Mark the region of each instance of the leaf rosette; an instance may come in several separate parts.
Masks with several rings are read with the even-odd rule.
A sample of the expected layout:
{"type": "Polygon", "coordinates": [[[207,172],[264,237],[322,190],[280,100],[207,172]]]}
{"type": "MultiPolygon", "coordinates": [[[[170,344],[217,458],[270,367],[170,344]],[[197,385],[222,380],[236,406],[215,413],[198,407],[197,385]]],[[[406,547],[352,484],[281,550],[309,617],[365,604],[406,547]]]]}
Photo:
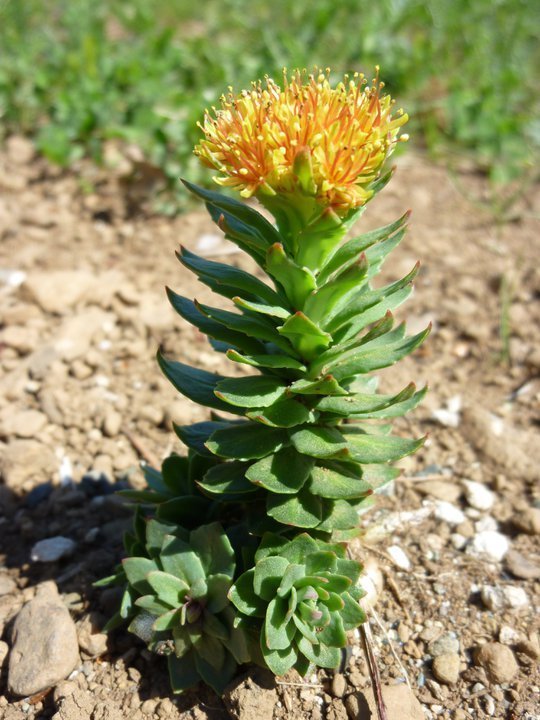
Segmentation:
{"type": "Polygon", "coordinates": [[[131,544],[131,556],[125,559],[115,580],[127,582],[117,620],[131,620],[128,629],[146,643],[149,649],[167,657],[172,687],[175,692],[179,692],[203,680],[218,693],[222,693],[224,688],[234,675],[238,664],[251,660],[247,638],[242,627],[234,622],[236,614],[230,604],[228,594],[236,567],[234,549],[219,523],[205,524],[190,532],[179,526],[152,520],[146,522],[144,547],[141,542],[141,526],[144,522],[139,513],[135,525],[136,544],[131,544]]]}
{"type": "Polygon", "coordinates": [[[277,675],[282,675],[293,667],[304,676],[312,664],[323,668],[337,668],[341,659],[341,650],[346,644],[346,633],[365,621],[365,615],[358,602],[364,593],[357,583],[362,566],[355,561],[346,559],[344,547],[315,540],[305,533],[288,542],[275,535],[266,534],[255,557],[255,566],[241,575],[230,590],[229,597],[240,613],[261,625],[261,649],[266,665],[277,675]]]}

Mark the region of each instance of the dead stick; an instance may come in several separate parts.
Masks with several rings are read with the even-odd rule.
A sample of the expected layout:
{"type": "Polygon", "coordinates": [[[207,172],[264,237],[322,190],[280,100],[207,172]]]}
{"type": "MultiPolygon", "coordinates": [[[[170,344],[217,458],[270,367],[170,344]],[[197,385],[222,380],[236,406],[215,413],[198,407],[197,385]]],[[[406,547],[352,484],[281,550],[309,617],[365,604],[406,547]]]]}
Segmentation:
{"type": "Polygon", "coordinates": [[[131,431],[124,427],[123,433],[143,460],[153,467],[158,469],[160,463],[156,456],[147,448],[145,444],[134,435],[131,431]]]}
{"type": "Polygon", "coordinates": [[[364,622],[359,628],[362,645],[367,662],[371,680],[372,682],[379,720],[388,720],[385,703],[382,694],[382,690],[380,677],[375,656],[372,649],[371,632],[368,622],[364,622]]]}

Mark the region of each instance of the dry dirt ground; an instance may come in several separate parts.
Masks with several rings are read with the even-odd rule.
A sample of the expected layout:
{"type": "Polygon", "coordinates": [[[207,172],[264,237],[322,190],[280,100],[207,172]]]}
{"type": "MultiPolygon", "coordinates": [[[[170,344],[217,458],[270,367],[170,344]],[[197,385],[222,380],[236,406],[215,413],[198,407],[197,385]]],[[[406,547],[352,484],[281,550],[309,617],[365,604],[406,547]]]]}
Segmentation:
{"type": "MultiPolygon", "coordinates": [[[[199,253],[247,267],[250,262],[225,241],[200,210],[171,220],[139,211],[137,187],[126,185],[123,165],[104,173],[84,164],[72,172],[59,171],[36,158],[28,142],[13,137],[0,156],[0,503],[0,716],[10,720],[227,719],[351,720],[368,718],[369,675],[358,637],[351,638],[352,654],[342,673],[272,679],[255,671],[241,677],[223,701],[202,687],[177,698],[169,694],[164,664],[122,629],[106,638],[98,631],[118,600],[114,592],[94,589],[91,582],[107,574],[121,555],[121,534],[130,522],[129,511],[112,492],[112,484],[142,485],[139,460],[156,461],[181,446],[169,427],[172,419],[182,424],[202,419],[206,411],[177,396],[159,372],[154,357],[159,344],[174,357],[210,370],[226,370],[200,334],[172,314],[163,291],[166,284],[191,297],[209,299],[205,290],[173,257],[179,242],[199,253]],[[77,629],[80,655],[68,678],[48,690],[21,698],[8,691],[14,620],[20,608],[54,581],[77,629]],[[66,556],[55,562],[41,562],[37,541],[60,536],[71,540],[66,556]]],[[[452,181],[443,170],[411,152],[401,161],[395,179],[366,211],[363,228],[385,224],[412,207],[411,232],[385,268],[385,280],[400,278],[419,259],[422,265],[414,296],[401,312],[412,332],[433,321],[433,334],[417,354],[382,374],[382,389],[402,387],[411,380],[432,388],[424,405],[399,427],[405,433],[430,434],[424,450],[402,463],[404,473],[364,521],[367,534],[353,549],[357,558],[377,561],[385,581],[371,620],[372,643],[388,701],[390,719],[539,719],[540,502],[538,425],[540,420],[540,326],[538,248],[540,196],[532,191],[515,209],[515,220],[501,226],[466,197],[482,196],[482,180],[470,173],[452,181]]]]}

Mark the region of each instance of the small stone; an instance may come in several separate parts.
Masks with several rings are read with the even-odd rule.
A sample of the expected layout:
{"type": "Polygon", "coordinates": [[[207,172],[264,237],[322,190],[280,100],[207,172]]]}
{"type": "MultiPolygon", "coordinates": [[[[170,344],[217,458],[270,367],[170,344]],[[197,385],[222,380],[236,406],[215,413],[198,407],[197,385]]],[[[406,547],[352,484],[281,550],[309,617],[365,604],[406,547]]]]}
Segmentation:
{"type": "Polygon", "coordinates": [[[57,536],[39,541],[32,547],[31,554],[31,558],[33,562],[54,562],[63,558],[68,557],[74,553],[77,545],[72,539],[61,536],[57,536]]]}
{"type": "Polygon", "coordinates": [[[3,573],[0,577],[0,597],[13,593],[17,588],[16,582],[9,576],[3,573]]]}
{"type": "Polygon", "coordinates": [[[115,437],[119,433],[122,426],[122,418],[121,414],[114,410],[110,409],[107,413],[104,419],[103,424],[103,433],[109,437],[115,437]]]}
{"type": "Polygon", "coordinates": [[[104,475],[109,481],[112,481],[114,477],[113,463],[112,459],[109,455],[103,454],[98,454],[94,459],[92,465],[92,471],[100,475],[104,475]]]}
{"type": "Polygon", "coordinates": [[[17,412],[11,411],[2,416],[1,431],[4,436],[14,436],[22,438],[33,438],[44,428],[47,423],[47,418],[45,414],[35,410],[24,410],[17,412]]]}
{"type": "Polygon", "coordinates": [[[484,669],[490,681],[497,684],[506,683],[510,682],[519,670],[517,662],[511,649],[506,645],[499,643],[487,643],[479,648],[475,654],[475,663],[484,669]]]}
{"type": "Polygon", "coordinates": [[[459,640],[453,633],[444,633],[444,634],[428,643],[428,653],[434,658],[440,655],[457,654],[459,651],[459,640]]]}
{"type": "MultiPolygon", "coordinates": [[[[388,720],[424,720],[425,716],[421,705],[410,688],[404,683],[394,685],[383,685],[381,689],[384,702],[387,709],[388,720]]],[[[360,713],[357,717],[369,717],[376,718],[378,717],[376,704],[373,691],[370,689],[359,694],[359,707],[362,711],[365,707],[366,700],[369,709],[364,714],[360,713]],[[371,712],[371,716],[367,713],[371,712]]]]}
{"type": "Polygon", "coordinates": [[[443,653],[435,657],[432,666],[433,673],[436,679],[444,684],[451,685],[455,684],[459,680],[460,664],[460,659],[458,655],[454,653],[443,653]]]}
{"type": "Polygon", "coordinates": [[[80,300],[89,293],[92,288],[97,288],[100,281],[93,273],[86,271],[59,270],[30,273],[23,286],[25,293],[39,305],[46,313],[64,314],[80,300]]]}
{"type": "Polygon", "coordinates": [[[467,543],[467,538],[462,535],[463,534],[457,533],[452,533],[450,536],[450,540],[453,546],[457,550],[462,550],[467,543]]]}
{"type": "Polygon", "coordinates": [[[529,559],[524,556],[515,550],[510,550],[505,557],[505,564],[509,571],[517,578],[528,580],[535,580],[540,578],[540,562],[529,559]]]}
{"type": "Polygon", "coordinates": [[[158,427],[161,425],[164,419],[164,411],[160,408],[153,405],[144,405],[138,414],[140,418],[145,420],[158,427]]]}
{"type": "Polygon", "coordinates": [[[78,639],[79,645],[86,655],[93,657],[97,657],[103,654],[107,651],[107,635],[99,630],[106,624],[104,618],[95,612],[85,616],[78,626],[78,639]]]}
{"type": "Polygon", "coordinates": [[[512,645],[517,643],[520,639],[520,635],[513,627],[502,625],[499,631],[499,641],[503,644],[508,645],[512,645]]]}
{"type": "Polygon", "coordinates": [[[6,486],[11,489],[19,489],[29,481],[43,482],[47,480],[56,468],[57,462],[53,452],[48,446],[34,440],[12,440],[9,444],[0,447],[0,473],[6,486]]]}
{"type": "Polygon", "coordinates": [[[77,637],[75,626],[53,583],[49,583],[44,587],[38,588],[36,596],[21,609],[14,622],[11,635],[12,645],[9,661],[8,680],[8,689],[16,696],[28,696],[54,685],[68,676],[79,662],[77,637]]]}
{"type": "Polygon", "coordinates": [[[489,510],[493,507],[496,497],[492,491],[483,484],[475,481],[465,480],[463,483],[465,490],[465,497],[469,505],[474,508],[483,511],[489,510]]]}
{"type": "Polygon", "coordinates": [[[0,672],[1,672],[5,661],[9,653],[9,648],[8,644],[4,641],[0,640],[0,672]]]}
{"type": "Polygon", "coordinates": [[[343,674],[337,673],[339,674],[335,674],[332,680],[332,687],[331,691],[333,696],[337,698],[343,697],[346,691],[347,687],[346,679],[343,674]]]}
{"type": "Polygon", "coordinates": [[[505,608],[509,608],[518,609],[529,605],[529,599],[527,593],[523,588],[512,586],[503,586],[505,587],[484,585],[481,589],[481,599],[485,606],[490,610],[495,611],[505,608]]]}
{"type": "Polygon", "coordinates": [[[396,566],[401,569],[406,571],[411,569],[411,563],[409,559],[405,553],[402,548],[396,545],[393,545],[387,548],[387,552],[393,561],[396,566]]]}
{"type": "Polygon", "coordinates": [[[443,501],[437,501],[435,504],[435,517],[438,519],[451,525],[458,525],[464,522],[466,518],[463,512],[457,507],[451,503],[443,501]]]}
{"type": "Polygon", "coordinates": [[[512,518],[514,525],[523,532],[533,535],[540,535],[540,508],[530,507],[523,512],[512,518]]]}
{"type": "Polygon", "coordinates": [[[431,496],[441,501],[444,501],[453,504],[457,502],[461,496],[462,490],[460,486],[454,482],[448,482],[441,480],[429,480],[431,481],[419,482],[416,488],[420,493],[431,496]]]}
{"type": "Polygon", "coordinates": [[[510,608],[518,609],[529,606],[529,599],[525,590],[522,587],[508,586],[503,587],[503,594],[506,604],[510,608]]]}
{"type": "Polygon", "coordinates": [[[142,703],[141,708],[141,712],[145,715],[152,715],[154,712],[159,702],[159,699],[148,699],[142,703]]]}
{"type": "Polygon", "coordinates": [[[540,644],[538,641],[537,637],[534,639],[529,639],[520,641],[517,646],[517,650],[523,653],[535,661],[540,659],[540,644]]]}
{"type": "Polygon", "coordinates": [[[499,562],[504,558],[510,547],[508,539],[503,535],[496,531],[484,531],[474,536],[467,548],[467,553],[475,557],[489,561],[495,562],[499,562]]]}
{"type": "Polygon", "coordinates": [[[38,339],[36,330],[19,326],[13,325],[7,327],[0,332],[0,343],[14,349],[21,355],[25,355],[31,352],[35,347],[38,339]]]}
{"type": "MultiPolygon", "coordinates": [[[[476,533],[480,533],[490,531],[498,531],[498,524],[496,520],[491,516],[487,515],[482,517],[476,521],[474,525],[476,533]]],[[[473,508],[468,511],[473,513],[473,508]]],[[[474,510],[475,513],[479,511],[474,510]]]]}
{"type": "Polygon", "coordinates": [[[35,148],[31,140],[23,136],[13,135],[8,138],[5,143],[5,147],[8,158],[13,164],[20,165],[26,165],[31,162],[35,154],[35,148]]]}

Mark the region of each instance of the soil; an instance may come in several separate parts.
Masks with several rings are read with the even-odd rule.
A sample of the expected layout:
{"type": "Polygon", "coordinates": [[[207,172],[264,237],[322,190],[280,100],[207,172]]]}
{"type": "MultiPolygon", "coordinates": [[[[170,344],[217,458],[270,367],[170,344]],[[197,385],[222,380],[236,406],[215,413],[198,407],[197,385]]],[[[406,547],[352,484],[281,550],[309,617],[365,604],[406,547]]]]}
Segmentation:
{"type": "MultiPolygon", "coordinates": [[[[250,261],[224,240],[200,209],[175,218],[152,215],[144,202],[144,179],[129,185],[125,164],[104,172],[84,163],[66,172],[37,159],[29,142],[13,137],[0,156],[0,460],[0,662],[10,649],[12,620],[42,582],[54,580],[78,628],[81,660],[68,679],[27,699],[14,697],[7,690],[8,661],[4,662],[0,685],[0,716],[8,719],[102,720],[264,718],[306,720],[367,718],[370,680],[358,633],[351,637],[352,651],[340,672],[278,679],[248,668],[222,700],[202,686],[177,698],[169,693],[165,665],[122,628],[104,639],[99,630],[117,602],[115,591],[92,588],[92,582],[108,573],[121,556],[121,536],[130,522],[130,511],[112,491],[125,485],[143,486],[139,461],[156,462],[180,446],[171,429],[171,420],[183,424],[206,418],[206,411],[177,395],[160,374],[154,358],[158,346],[177,359],[214,371],[232,372],[198,332],[173,314],[164,295],[164,285],[205,301],[211,296],[173,257],[179,242],[202,254],[250,268],[250,261]],[[60,535],[75,541],[71,554],[55,562],[32,561],[32,549],[38,541],[60,535]]],[[[540,195],[532,189],[515,207],[512,222],[501,223],[475,201],[486,194],[482,178],[468,172],[455,178],[412,151],[399,164],[397,176],[368,209],[360,224],[364,230],[390,221],[412,207],[411,230],[382,272],[385,282],[403,276],[418,258],[422,264],[414,296],[399,313],[413,333],[432,321],[433,332],[421,350],[380,376],[383,391],[429,382],[430,392],[422,407],[396,427],[404,434],[429,435],[424,449],[401,463],[403,474],[362,521],[367,533],[351,549],[361,561],[375,560],[384,574],[384,587],[371,614],[371,641],[392,717],[407,718],[403,697],[409,684],[427,719],[539,719],[540,502],[538,425],[540,421],[540,272],[538,265],[540,195]]]]}

